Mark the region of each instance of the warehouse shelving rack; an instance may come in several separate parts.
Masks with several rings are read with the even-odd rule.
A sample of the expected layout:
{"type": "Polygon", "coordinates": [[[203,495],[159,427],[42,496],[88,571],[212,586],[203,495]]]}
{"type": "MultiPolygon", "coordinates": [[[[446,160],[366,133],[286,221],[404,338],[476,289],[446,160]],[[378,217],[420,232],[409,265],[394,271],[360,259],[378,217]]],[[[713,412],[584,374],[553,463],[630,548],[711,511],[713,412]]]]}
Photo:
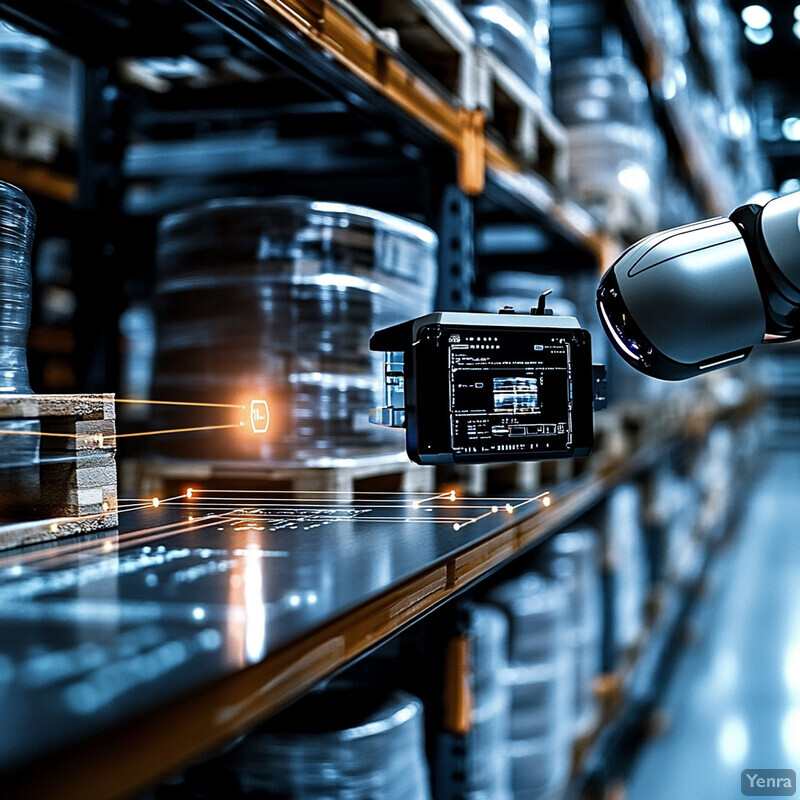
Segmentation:
{"type": "MultiPolygon", "coordinates": [[[[550,247],[561,248],[570,261],[590,270],[607,265],[619,243],[600,229],[589,214],[563,197],[553,162],[516,152],[513,140],[488,124],[477,86],[445,87],[405,54],[382,29],[351,4],[334,0],[144,0],[64,0],[0,0],[0,16],[45,37],[83,62],[82,107],[74,176],[40,166],[0,162],[0,175],[35,194],[69,205],[75,228],[78,310],[77,351],[87,365],[80,382],[87,391],[112,388],[117,382],[116,325],[130,239],[123,217],[131,209],[145,215],[170,208],[169,176],[131,159],[131,140],[142,133],[182,131],[202,113],[250,110],[258,120],[293,109],[298,127],[356,119],[343,128],[352,161],[345,163],[339,150],[327,154],[326,186],[331,193],[342,187],[341,166],[370,158],[370,176],[359,185],[369,198],[396,193],[436,230],[441,240],[439,307],[468,308],[475,271],[478,219],[511,220],[538,228],[550,247]],[[240,85],[176,92],[181,102],[130,86],[118,69],[119,60],[188,55],[205,62],[241,57],[257,53],[256,64],[268,77],[240,85]],[[137,208],[129,190],[132,184],[145,186],[143,205],[137,208]],[[110,300],[99,307],[90,299],[99,284],[110,300]],[[286,97],[268,90],[287,81],[286,97]],[[201,93],[206,106],[193,105],[201,93]]],[[[145,708],[84,740],[64,740],[56,751],[2,778],[6,797],[94,798],[123,796],[146,787],[236,737],[313,686],[433,612],[596,506],[614,486],[645,474],[669,452],[702,435],[714,421],[748,417],[751,406],[706,409],[674,416],[653,438],[624,455],[601,450],[580,477],[553,487],[553,506],[469,542],[395,585],[383,586],[346,613],[305,630],[257,664],[210,681],[185,697],[175,685],[170,701],[145,708]]],[[[621,737],[640,718],[680,622],[685,603],[703,571],[704,554],[674,592],[653,634],[648,657],[626,677],[628,703],[588,750],[572,792],[600,783],[621,737]]],[[[674,110],[674,132],[709,212],[721,211],[709,165],[694,158],[690,123],[674,110]]],[[[654,66],[661,57],[657,39],[649,34],[645,4],[624,0],[654,66]]],[[[540,111],[546,139],[558,147],[559,124],[540,111]]],[[[271,163],[278,188],[306,184],[271,163]]],[[[401,6],[426,9],[435,18],[450,3],[405,1],[401,6]]],[[[201,197],[210,184],[196,188],[201,197]]]]}

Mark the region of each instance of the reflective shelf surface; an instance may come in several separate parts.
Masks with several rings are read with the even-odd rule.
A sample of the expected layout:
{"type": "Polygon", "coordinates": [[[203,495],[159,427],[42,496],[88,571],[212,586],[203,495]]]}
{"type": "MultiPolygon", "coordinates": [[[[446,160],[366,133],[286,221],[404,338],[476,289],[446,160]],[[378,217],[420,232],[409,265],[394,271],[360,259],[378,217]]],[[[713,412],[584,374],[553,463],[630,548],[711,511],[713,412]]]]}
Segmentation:
{"type": "MultiPolygon", "coordinates": [[[[450,499],[450,495],[361,494],[343,501],[325,493],[303,495],[214,493],[207,491],[158,503],[127,501],[120,505],[120,529],[92,538],[2,554],[0,564],[0,771],[10,772],[54,750],[93,735],[212,682],[264,661],[286,645],[438,563],[545,508],[551,498],[450,499]]],[[[431,592],[439,585],[435,571],[431,592]]]]}

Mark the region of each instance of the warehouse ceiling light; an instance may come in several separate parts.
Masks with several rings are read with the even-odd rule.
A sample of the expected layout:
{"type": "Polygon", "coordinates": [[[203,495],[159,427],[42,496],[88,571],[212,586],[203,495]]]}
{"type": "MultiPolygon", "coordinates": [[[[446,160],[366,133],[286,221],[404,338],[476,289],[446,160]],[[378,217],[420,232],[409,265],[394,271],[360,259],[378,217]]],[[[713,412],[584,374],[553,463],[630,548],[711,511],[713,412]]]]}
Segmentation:
{"type": "Polygon", "coordinates": [[[640,194],[646,193],[650,188],[650,178],[646,170],[638,164],[629,164],[618,171],[618,181],[620,185],[633,192],[640,194]]]}
{"type": "Polygon", "coordinates": [[[783,748],[787,756],[793,760],[797,759],[800,754],[800,709],[794,707],[785,715],[781,729],[783,748]]]}
{"type": "Polygon", "coordinates": [[[795,6],[795,7],[793,12],[795,20],[800,21],[800,5],[795,6]]]}
{"type": "Polygon", "coordinates": [[[723,124],[729,134],[736,139],[741,139],[747,136],[750,132],[752,128],[752,122],[750,117],[746,110],[740,107],[732,107],[723,118],[723,124]]]}
{"type": "Polygon", "coordinates": [[[760,5],[750,5],[741,10],[741,17],[746,26],[755,30],[761,30],[767,28],[770,24],[772,20],[772,14],[764,7],[760,5]]]}
{"type": "Polygon", "coordinates": [[[760,29],[758,29],[748,26],[744,30],[745,37],[752,43],[758,45],[764,45],[771,41],[774,35],[771,27],[767,27],[760,29]]]}
{"type": "MultiPolygon", "coordinates": [[[[779,186],[779,194],[787,194],[793,192],[800,191],[800,179],[796,178],[791,178],[786,180],[779,186]]],[[[798,678],[800,678],[800,669],[798,669],[798,678]]],[[[798,657],[800,664],[800,654],[798,657]]]]}
{"type": "Polygon", "coordinates": [[[790,141],[800,141],[800,120],[798,117],[792,116],[784,119],[781,126],[781,130],[784,138],[790,141]]]}
{"type": "Polygon", "coordinates": [[[719,756],[724,763],[731,766],[740,765],[746,758],[750,748],[749,733],[747,725],[739,716],[732,715],[725,719],[720,728],[717,744],[719,756]]]}

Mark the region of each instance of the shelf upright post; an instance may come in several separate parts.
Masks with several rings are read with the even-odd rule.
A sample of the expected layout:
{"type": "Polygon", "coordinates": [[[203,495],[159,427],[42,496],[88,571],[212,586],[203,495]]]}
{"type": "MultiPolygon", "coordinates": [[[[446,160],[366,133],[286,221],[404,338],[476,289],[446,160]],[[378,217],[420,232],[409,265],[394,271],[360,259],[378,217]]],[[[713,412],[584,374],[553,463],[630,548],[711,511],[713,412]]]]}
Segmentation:
{"type": "Polygon", "coordinates": [[[616,596],[616,569],[610,557],[610,546],[605,526],[602,529],[602,548],[603,554],[601,573],[602,613],[601,672],[609,675],[614,674],[619,667],[619,661],[617,651],[617,638],[616,621],[617,617],[616,596]]]}
{"type": "Polygon", "coordinates": [[[122,304],[123,278],[121,236],[123,220],[123,161],[127,129],[123,113],[120,89],[115,77],[115,69],[111,61],[96,63],[85,61],[81,67],[79,130],[77,142],[78,194],[76,206],[76,225],[72,241],[73,252],[74,286],[77,299],[76,350],[76,371],[78,387],[85,392],[117,391],[119,387],[119,369],[118,322],[122,304]]]}
{"type": "Polygon", "coordinates": [[[437,232],[439,236],[439,275],[436,310],[449,311],[469,310],[471,305],[472,287],[475,271],[475,219],[474,198],[468,195],[455,183],[449,183],[444,186],[440,196],[437,232]]]}

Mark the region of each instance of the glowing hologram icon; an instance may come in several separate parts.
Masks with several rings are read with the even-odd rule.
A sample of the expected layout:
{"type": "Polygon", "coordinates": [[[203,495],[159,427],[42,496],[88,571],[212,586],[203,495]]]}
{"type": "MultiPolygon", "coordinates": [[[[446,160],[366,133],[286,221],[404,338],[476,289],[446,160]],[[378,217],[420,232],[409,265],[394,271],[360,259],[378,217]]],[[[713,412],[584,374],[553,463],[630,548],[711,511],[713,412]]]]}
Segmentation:
{"type": "Polygon", "coordinates": [[[270,420],[269,410],[267,402],[262,399],[252,399],[250,405],[250,424],[253,433],[260,434],[266,433],[268,429],[270,420]]]}

